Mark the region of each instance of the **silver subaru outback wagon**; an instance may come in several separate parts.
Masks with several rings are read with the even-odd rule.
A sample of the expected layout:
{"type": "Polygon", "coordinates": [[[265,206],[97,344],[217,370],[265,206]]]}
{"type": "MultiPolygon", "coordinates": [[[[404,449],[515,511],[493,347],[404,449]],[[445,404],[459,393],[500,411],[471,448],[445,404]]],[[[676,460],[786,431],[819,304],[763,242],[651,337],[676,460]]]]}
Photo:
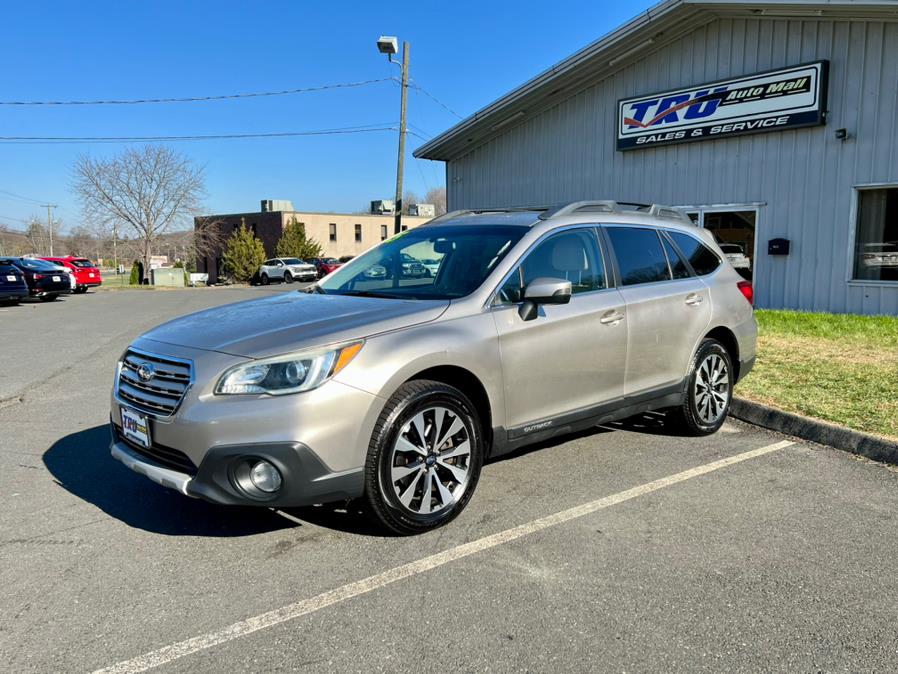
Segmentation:
{"type": "Polygon", "coordinates": [[[754,363],[756,334],[751,287],[731,266],[711,235],[671,207],[580,201],[551,209],[500,209],[454,212],[391,238],[322,279],[313,288],[207,310],[170,321],[142,335],[120,357],[111,399],[112,455],[132,469],[169,488],[217,503],[289,507],[361,498],[385,528],[404,535],[422,532],[447,523],[461,512],[475,492],[483,461],[534,442],[650,410],[667,410],[666,421],[693,435],[717,432],[726,418],[734,385],[754,363]],[[409,258],[434,262],[435,274],[407,274],[409,258]]]}

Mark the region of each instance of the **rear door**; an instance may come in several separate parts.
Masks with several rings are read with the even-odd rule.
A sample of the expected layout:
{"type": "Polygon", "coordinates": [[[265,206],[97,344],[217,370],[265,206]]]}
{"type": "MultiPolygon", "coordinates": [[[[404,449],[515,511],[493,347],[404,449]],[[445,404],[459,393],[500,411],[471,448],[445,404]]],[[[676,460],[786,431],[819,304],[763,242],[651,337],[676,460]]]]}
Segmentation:
{"type": "Polygon", "coordinates": [[[492,312],[498,333],[509,435],[524,435],[560,423],[568,415],[587,414],[590,407],[622,396],[627,343],[627,325],[622,297],[612,282],[595,228],[590,226],[564,230],[550,235],[529,252],[500,288],[492,312]],[[526,285],[538,276],[571,280],[573,293],[569,304],[540,306],[538,317],[524,322],[518,311],[526,285]]]}
{"type": "Polygon", "coordinates": [[[614,252],[629,327],[624,395],[648,394],[657,391],[663,393],[670,388],[681,384],[696,345],[707,329],[712,317],[708,287],[695,277],[664,235],[656,228],[633,225],[608,225],[604,230],[614,252]]]}

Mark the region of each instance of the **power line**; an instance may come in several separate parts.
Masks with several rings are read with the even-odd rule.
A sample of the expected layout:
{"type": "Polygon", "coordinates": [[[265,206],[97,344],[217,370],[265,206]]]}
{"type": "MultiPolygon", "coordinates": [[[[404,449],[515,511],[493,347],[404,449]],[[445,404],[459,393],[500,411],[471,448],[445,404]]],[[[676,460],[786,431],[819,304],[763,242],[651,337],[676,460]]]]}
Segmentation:
{"type": "Polygon", "coordinates": [[[30,224],[30,221],[18,218],[7,216],[0,215],[0,220],[10,220],[26,224],[30,224]]]}
{"type": "Polygon", "coordinates": [[[45,136],[41,137],[21,136],[0,136],[0,143],[7,144],[63,144],[152,142],[175,141],[221,140],[272,138],[311,136],[336,135],[386,131],[398,131],[398,126],[372,126],[370,127],[352,127],[306,131],[269,132],[265,133],[242,133],[191,135],[146,136],[45,136]]]}
{"type": "Polygon", "coordinates": [[[255,92],[203,96],[160,98],[122,99],[82,100],[7,101],[0,101],[0,105],[11,106],[67,106],[90,105],[129,105],[171,103],[200,102],[278,96],[323,91],[327,90],[359,87],[397,79],[393,77],[386,77],[355,82],[341,83],[275,91],[255,92]]]}
{"type": "Polygon", "coordinates": [[[410,86],[430,98],[440,106],[460,120],[464,118],[428,91],[415,81],[411,79],[410,86]]]}
{"type": "Polygon", "coordinates": [[[41,205],[44,200],[40,200],[34,199],[20,195],[10,191],[0,189],[0,193],[5,194],[18,200],[27,202],[31,202],[35,204],[41,205]]]}

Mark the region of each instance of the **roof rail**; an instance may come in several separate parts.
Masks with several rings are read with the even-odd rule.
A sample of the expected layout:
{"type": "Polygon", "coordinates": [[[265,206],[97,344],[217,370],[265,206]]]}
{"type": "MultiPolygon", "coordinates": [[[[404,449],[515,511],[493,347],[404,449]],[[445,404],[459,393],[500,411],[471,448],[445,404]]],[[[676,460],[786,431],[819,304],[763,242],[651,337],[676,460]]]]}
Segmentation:
{"type": "Polygon", "coordinates": [[[444,222],[465,215],[475,215],[485,213],[503,213],[516,212],[539,211],[544,211],[548,208],[545,206],[533,206],[529,207],[503,207],[483,208],[465,209],[452,211],[430,220],[426,224],[430,224],[444,222]]]}
{"type": "Polygon", "coordinates": [[[629,202],[619,202],[611,200],[583,200],[558,205],[540,214],[539,218],[545,220],[555,217],[581,213],[613,213],[636,212],[645,213],[651,216],[676,220],[690,224],[694,224],[690,218],[682,211],[674,207],[657,204],[649,204],[629,202]]]}

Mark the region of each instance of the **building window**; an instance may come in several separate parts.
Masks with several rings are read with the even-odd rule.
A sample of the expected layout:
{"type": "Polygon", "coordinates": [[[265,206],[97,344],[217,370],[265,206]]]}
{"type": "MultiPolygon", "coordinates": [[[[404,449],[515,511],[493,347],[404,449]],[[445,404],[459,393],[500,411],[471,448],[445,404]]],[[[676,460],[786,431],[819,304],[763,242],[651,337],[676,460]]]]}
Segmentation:
{"type": "Polygon", "coordinates": [[[382,241],[387,239],[388,235],[388,230],[387,225],[381,225],[381,239],[382,241]]]}
{"type": "Polygon", "coordinates": [[[898,187],[884,189],[862,189],[858,191],[858,202],[855,247],[854,280],[898,281],[898,187]]]}
{"type": "Polygon", "coordinates": [[[334,243],[337,239],[336,223],[329,223],[329,240],[334,243]]]}
{"type": "Polygon", "coordinates": [[[361,242],[362,240],[362,228],[361,224],[355,224],[354,228],[355,230],[355,241],[357,242],[361,242]]]}

